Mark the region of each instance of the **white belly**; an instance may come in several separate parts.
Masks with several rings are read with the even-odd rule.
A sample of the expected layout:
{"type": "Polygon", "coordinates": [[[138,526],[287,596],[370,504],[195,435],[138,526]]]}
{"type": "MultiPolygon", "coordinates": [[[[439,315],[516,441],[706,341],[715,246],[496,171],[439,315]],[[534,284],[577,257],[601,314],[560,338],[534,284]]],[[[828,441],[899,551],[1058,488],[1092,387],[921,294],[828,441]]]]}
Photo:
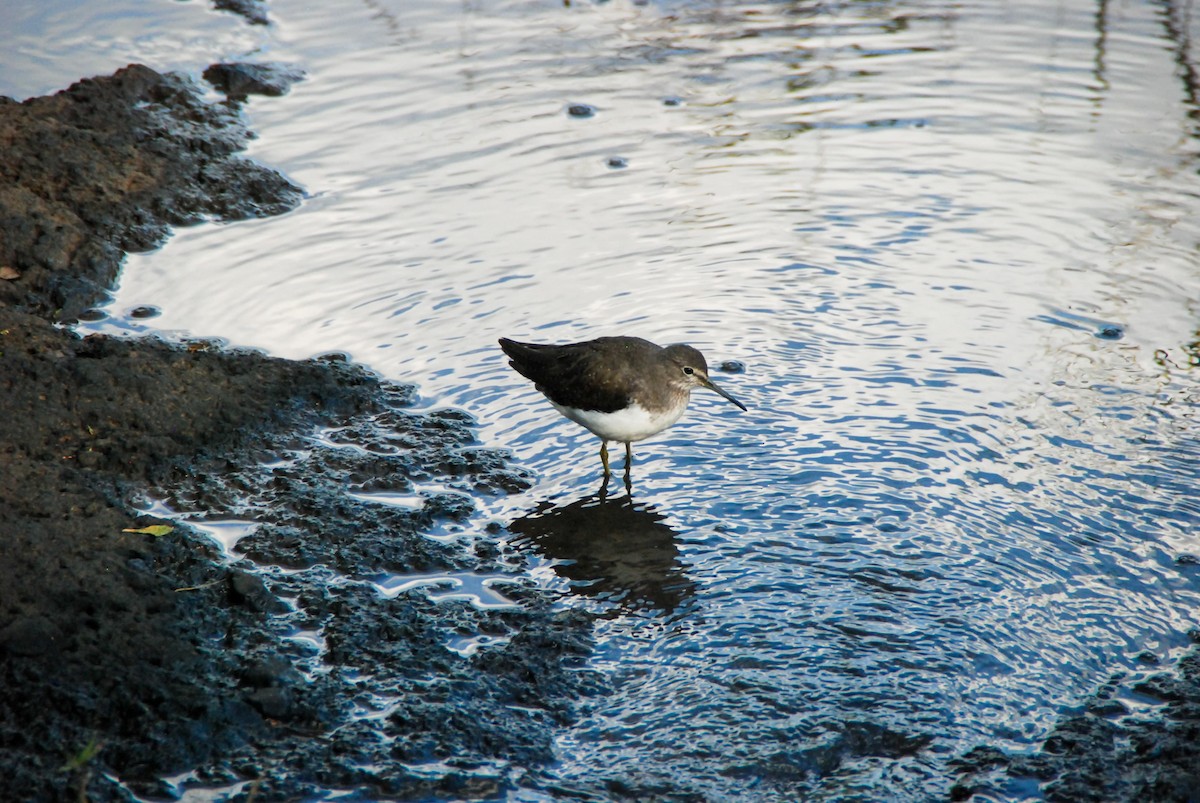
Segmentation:
{"type": "Polygon", "coordinates": [[[652,413],[636,404],[614,413],[605,413],[597,411],[565,407],[550,402],[560,413],[569,419],[583,426],[602,439],[623,442],[639,441],[658,433],[676,423],[682,416],[686,408],[686,404],[658,413],[652,413]]]}

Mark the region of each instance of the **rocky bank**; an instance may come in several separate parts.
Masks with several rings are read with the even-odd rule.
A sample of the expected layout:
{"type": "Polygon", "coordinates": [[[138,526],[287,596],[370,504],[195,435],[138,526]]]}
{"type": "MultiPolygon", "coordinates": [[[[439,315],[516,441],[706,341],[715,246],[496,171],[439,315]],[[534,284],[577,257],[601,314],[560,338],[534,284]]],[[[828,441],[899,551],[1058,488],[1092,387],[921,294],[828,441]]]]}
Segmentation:
{"type": "Polygon", "coordinates": [[[521,557],[501,554],[473,514],[472,495],[523,490],[529,481],[495,452],[475,447],[470,417],[460,412],[409,413],[412,392],[338,359],[292,362],[195,343],[79,337],[63,326],[102,300],[126,253],[160,246],[174,226],[284,213],[302,201],[302,191],[276,172],[238,157],[248,137],[235,103],[257,86],[239,79],[245,65],[212,70],[214,84],[237,87],[226,103],[207,103],[191,80],[135,65],[23,104],[0,98],[0,522],[0,770],[6,801],[174,799],[194,785],[220,790],[235,799],[286,800],[334,789],[358,789],[365,797],[486,796],[504,789],[526,768],[552,759],[551,736],[599,686],[579,667],[590,649],[590,622],[581,615],[553,611],[541,592],[516,579],[521,557]],[[513,604],[481,609],[464,601],[433,601],[422,587],[390,595],[378,578],[406,572],[513,574],[503,593],[513,604]],[[166,510],[246,523],[246,537],[231,550],[167,514],[166,510]],[[364,502],[351,494],[404,489],[435,477],[445,489],[408,508],[364,502]]]}

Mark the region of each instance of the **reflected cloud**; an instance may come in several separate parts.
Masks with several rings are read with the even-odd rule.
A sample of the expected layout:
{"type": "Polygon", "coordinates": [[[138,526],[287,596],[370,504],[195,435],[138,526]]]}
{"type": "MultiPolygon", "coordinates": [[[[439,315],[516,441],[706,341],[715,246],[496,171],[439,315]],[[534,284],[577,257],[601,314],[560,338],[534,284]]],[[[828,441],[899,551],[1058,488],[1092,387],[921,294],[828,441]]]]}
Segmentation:
{"type": "Polygon", "coordinates": [[[559,575],[570,581],[574,592],[614,603],[619,612],[654,611],[672,614],[689,603],[695,597],[695,583],[687,576],[679,555],[676,534],[665,522],[665,517],[650,506],[636,503],[628,496],[612,499],[602,493],[583,498],[562,507],[544,501],[533,512],[512,522],[509,529],[518,536],[514,543],[531,545],[546,558],[561,562],[553,567],[559,575]]]}

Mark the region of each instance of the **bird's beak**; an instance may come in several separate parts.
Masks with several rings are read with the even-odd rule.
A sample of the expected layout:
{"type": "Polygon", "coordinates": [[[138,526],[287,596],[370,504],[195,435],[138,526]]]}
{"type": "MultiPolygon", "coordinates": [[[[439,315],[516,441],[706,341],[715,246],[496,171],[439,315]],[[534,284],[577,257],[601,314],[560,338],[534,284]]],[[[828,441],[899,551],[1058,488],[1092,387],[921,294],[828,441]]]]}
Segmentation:
{"type": "Polygon", "coordinates": [[[711,379],[705,378],[703,383],[705,387],[715,392],[743,410],[747,412],[747,407],[733,396],[715,384],[711,379]]]}

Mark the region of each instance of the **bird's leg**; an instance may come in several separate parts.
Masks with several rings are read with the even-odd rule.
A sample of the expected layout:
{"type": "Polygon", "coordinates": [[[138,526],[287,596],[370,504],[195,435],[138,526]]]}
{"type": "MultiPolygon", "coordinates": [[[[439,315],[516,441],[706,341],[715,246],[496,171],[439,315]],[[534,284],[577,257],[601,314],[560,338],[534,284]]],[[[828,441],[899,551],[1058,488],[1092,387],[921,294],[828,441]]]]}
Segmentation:
{"type": "Polygon", "coordinates": [[[609,459],[606,440],[602,440],[602,444],[600,452],[603,467],[604,479],[607,480],[611,475],[609,463],[609,459]]]}
{"type": "Polygon", "coordinates": [[[624,476],[624,482],[627,494],[631,495],[632,491],[631,471],[632,459],[631,442],[626,442],[626,456],[624,476]]]}

